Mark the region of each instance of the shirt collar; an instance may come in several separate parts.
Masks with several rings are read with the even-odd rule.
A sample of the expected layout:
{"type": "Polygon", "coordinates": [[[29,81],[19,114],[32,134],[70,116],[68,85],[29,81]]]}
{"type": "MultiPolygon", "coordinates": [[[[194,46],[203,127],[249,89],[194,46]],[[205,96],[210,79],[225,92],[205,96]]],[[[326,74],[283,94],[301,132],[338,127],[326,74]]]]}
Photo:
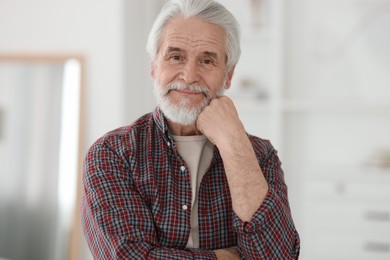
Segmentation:
{"type": "Polygon", "coordinates": [[[153,118],[155,123],[157,127],[163,134],[163,135],[167,142],[172,142],[171,134],[170,134],[168,126],[164,115],[163,114],[163,113],[159,107],[156,107],[156,108],[153,113],[153,118]]]}

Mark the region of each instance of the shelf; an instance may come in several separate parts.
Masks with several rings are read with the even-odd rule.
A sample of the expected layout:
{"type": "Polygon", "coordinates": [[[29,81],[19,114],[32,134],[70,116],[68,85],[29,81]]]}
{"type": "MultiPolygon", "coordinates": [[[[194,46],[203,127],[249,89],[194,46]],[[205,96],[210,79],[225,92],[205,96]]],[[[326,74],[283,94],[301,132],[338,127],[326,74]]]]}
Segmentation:
{"type": "Polygon", "coordinates": [[[381,180],[384,182],[390,182],[390,167],[378,167],[366,165],[353,165],[331,164],[322,164],[320,165],[312,165],[308,166],[303,169],[303,175],[307,181],[312,179],[324,181],[331,180],[340,179],[348,181],[353,179],[356,180],[368,181],[373,178],[381,180]]]}
{"type": "Polygon", "coordinates": [[[289,113],[353,113],[386,114],[386,115],[390,114],[390,100],[386,99],[318,99],[314,100],[302,99],[275,99],[264,97],[257,93],[253,92],[245,92],[241,93],[231,93],[229,95],[237,105],[248,110],[257,111],[260,107],[262,110],[269,111],[278,110],[289,113]]]}
{"type": "Polygon", "coordinates": [[[292,99],[283,101],[283,110],[286,112],[296,112],[300,113],[315,112],[323,112],[338,113],[342,112],[353,113],[361,112],[366,113],[371,113],[390,114],[390,100],[386,99],[324,99],[311,100],[297,99],[292,99]]]}

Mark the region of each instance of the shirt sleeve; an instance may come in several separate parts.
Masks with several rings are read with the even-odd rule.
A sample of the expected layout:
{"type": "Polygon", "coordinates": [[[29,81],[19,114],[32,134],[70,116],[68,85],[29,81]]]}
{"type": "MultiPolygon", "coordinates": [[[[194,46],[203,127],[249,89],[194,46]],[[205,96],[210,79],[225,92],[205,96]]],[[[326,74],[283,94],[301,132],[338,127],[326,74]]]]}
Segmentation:
{"type": "Polygon", "coordinates": [[[112,148],[111,144],[102,139],[96,142],[88,151],[84,165],[82,211],[82,224],[84,233],[91,252],[94,258],[107,260],[112,259],[216,259],[215,253],[211,250],[193,249],[179,249],[162,247],[159,243],[153,221],[153,217],[147,205],[138,192],[129,173],[129,160],[124,155],[112,148]]]}
{"type": "Polygon", "coordinates": [[[268,183],[269,190],[264,200],[249,222],[243,222],[235,213],[233,219],[233,224],[238,236],[237,242],[241,257],[245,259],[299,259],[300,241],[298,233],[295,228],[290,211],[287,194],[287,187],[285,183],[281,165],[276,152],[271,146],[268,158],[263,164],[260,163],[262,171],[268,183]]]}

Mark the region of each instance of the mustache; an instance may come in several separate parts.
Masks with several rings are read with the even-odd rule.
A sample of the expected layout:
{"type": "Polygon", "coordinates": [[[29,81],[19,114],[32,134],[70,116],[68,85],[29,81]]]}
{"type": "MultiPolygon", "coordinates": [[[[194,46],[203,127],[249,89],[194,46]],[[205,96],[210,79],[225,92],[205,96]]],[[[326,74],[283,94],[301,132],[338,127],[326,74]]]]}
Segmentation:
{"type": "Polygon", "coordinates": [[[170,91],[174,90],[178,90],[190,92],[195,93],[201,93],[206,97],[210,99],[211,98],[209,90],[207,87],[197,84],[187,84],[180,82],[171,82],[173,83],[169,83],[166,88],[167,90],[167,95],[170,91]]]}

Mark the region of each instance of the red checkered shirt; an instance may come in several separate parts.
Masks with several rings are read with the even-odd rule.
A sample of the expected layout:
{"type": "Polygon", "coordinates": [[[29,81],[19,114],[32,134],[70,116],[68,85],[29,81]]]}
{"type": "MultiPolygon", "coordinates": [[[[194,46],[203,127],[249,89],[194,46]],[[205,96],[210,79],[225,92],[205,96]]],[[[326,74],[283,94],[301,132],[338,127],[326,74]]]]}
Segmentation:
{"type": "Polygon", "coordinates": [[[212,161],[200,184],[198,201],[199,233],[199,248],[186,248],[191,228],[191,207],[191,191],[190,174],[185,162],[178,153],[161,111],[157,108],[154,112],[143,116],[130,126],[120,128],[108,133],[94,143],[89,150],[85,159],[83,182],[82,221],[87,242],[95,259],[217,259],[213,250],[237,246],[242,259],[297,259],[299,254],[299,238],[291,216],[281,164],[270,142],[248,135],[253,146],[260,165],[269,186],[269,191],[262,204],[249,222],[243,222],[234,213],[228,184],[222,160],[217,148],[215,148],[212,161]]]}

